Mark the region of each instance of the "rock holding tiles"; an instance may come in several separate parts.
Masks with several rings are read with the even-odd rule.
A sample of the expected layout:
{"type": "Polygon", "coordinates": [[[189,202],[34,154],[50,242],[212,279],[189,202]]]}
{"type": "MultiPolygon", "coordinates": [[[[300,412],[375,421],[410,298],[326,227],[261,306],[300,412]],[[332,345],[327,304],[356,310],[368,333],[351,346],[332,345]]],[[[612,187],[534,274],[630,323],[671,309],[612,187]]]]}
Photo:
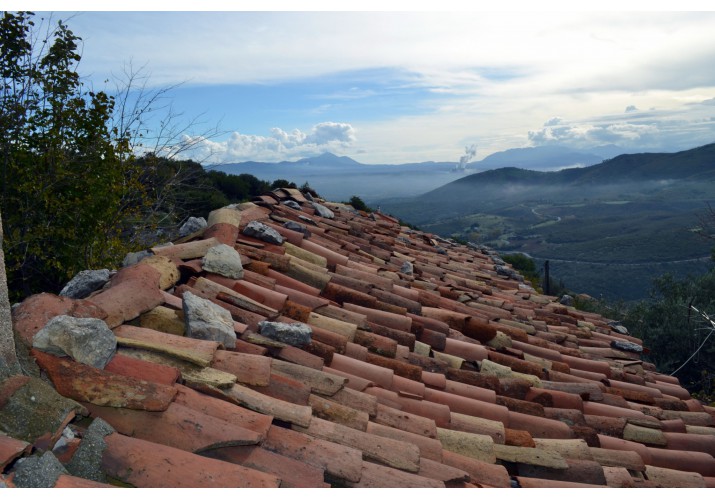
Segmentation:
{"type": "Polygon", "coordinates": [[[179,232],[179,237],[184,237],[202,230],[207,227],[207,220],[203,217],[195,218],[197,217],[189,217],[185,223],[180,227],[179,232]]]}
{"type": "Polygon", "coordinates": [[[290,324],[266,321],[261,321],[259,324],[260,334],[274,340],[298,347],[302,347],[311,343],[311,339],[312,331],[311,327],[303,323],[296,323],[290,324]]]}
{"type": "Polygon", "coordinates": [[[197,296],[188,291],[183,294],[183,307],[186,330],[186,336],[192,338],[204,340],[211,340],[223,343],[228,348],[234,348],[236,345],[236,336],[233,325],[233,320],[229,312],[225,309],[207,300],[197,296]]]}
{"type": "Polygon", "coordinates": [[[51,451],[41,455],[37,454],[20,460],[15,470],[14,483],[16,487],[23,488],[52,488],[55,484],[60,476],[68,472],[51,451]]]}
{"type": "Polygon", "coordinates": [[[210,272],[233,279],[243,279],[244,272],[239,253],[231,246],[224,244],[220,244],[208,250],[202,261],[202,266],[204,270],[210,272]]]}
{"type": "Polygon", "coordinates": [[[64,315],[53,317],[33,338],[33,347],[43,351],[61,356],[69,356],[78,362],[98,368],[104,368],[114,355],[116,351],[117,342],[115,337],[104,321],[93,318],[77,318],[64,315]]]}
{"type": "Polygon", "coordinates": [[[59,293],[59,295],[75,299],[82,299],[87,297],[93,292],[102,288],[110,280],[110,271],[107,269],[102,269],[98,270],[85,270],[80,272],[71,279],[59,293]]]}
{"type": "Polygon", "coordinates": [[[315,210],[317,215],[329,219],[334,219],[335,215],[333,211],[322,205],[316,202],[312,202],[311,205],[315,210]]]}
{"type": "Polygon", "coordinates": [[[265,224],[255,221],[251,221],[242,231],[243,234],[272,244],[279,245],[283,244],[284,239],[276,230],[271,228],[265,224]]]}

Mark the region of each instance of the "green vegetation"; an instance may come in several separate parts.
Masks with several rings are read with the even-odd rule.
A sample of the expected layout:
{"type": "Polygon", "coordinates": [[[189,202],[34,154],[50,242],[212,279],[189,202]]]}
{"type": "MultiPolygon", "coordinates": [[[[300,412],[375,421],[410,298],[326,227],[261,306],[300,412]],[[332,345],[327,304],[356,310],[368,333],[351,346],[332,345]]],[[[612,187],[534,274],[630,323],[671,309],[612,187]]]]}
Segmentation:
{"type": "MultiPolygon", "coordinates": [[[[189,214],[205,214],[212,209],[249,198],[270,188],[269,184],[250,175],[229,176],[220,172],[206,172],[197,162],[177,160],[175,156],[191,147],[192,143],[172,143],[180,134],[163,123],[165,136],[150,133],[143,126],[144,113],[165,91],[147,95],[141,87],[138,94],[145,100],[133,104],[126,100],[132,89],[126,87],[115,96],[87,89],[77,71],[81,56],[81,40],[60,20],[52,26],[43,20],[36,26],[33,13],[3,13],[0,22],[0,137],[0,205],[4,228],[4,250],[12,301],[40,291],[57,292],[68,279],[81,270],[117,266],[126,253],[156,242],[160,228],[173,227],[189,214]],[[156,137],[155,149],[165,154],[148,153],[137,159],[134,150],[152,150],[143,142],[149,136],[156,137]]],[[[137,75],[128,75],[130,85],[137,75]]]]}
{"type": "Polygon", "coordinates": [[[662,276],[654,281],[650,299],[640,302],[626,310],[622,317],[622,321],[632,335],[642,339],[650,351],[645,357],[657,365],[660,371],[667,374],[674,373],[680,379],[684,387],[709,402],[715,401],[715,334],[706,339],[714,327],[690,307],[695,307],[698,311],[715,315],[715,268],[700,276],[678,280],[669,275],[662,276]],[[701,349],[689,360],[699,347],[701,349]]]}
{"type": "Polygon", "coordinates": [[[503,260],[508,263],[526,279],[531,282],[532,286],[536,289],[540,289],[540,283],[541,277],[537,268],[536,263],[525,255],[520,253],[515,253],[511,254],[506,254],[500,255],[503,260]]]}
{"type": "Polygon", "coordinates": [[[80,39],[59,21],[39,46],[32,45],[37,38],[32,13],[4,13],[0,25],[2,88],[0,106],[0,134],[3,138],[0,154],[2,197],[0,201],[4,224],[6,260],[11,290],[26,293],[47,288],[54,289],[69,276],[83,268],[104,266],[116,260],[130,248],[122,237],[152,202],[141,180],[143,171],[133,160],[128,137],[117,135],[111,124],[116,102],[114,97],[86,89],[75,69],[80,59],[78,44],[80,39]]]}
{"type": "Polygon", "coordinates": [[[352,196],[349,201],[348,204],[350,205],[357,210],[363,211],[368,213],[372,212],[372,209],[365,204],[365,203],[360,197],[356,196],[352,196]]]}

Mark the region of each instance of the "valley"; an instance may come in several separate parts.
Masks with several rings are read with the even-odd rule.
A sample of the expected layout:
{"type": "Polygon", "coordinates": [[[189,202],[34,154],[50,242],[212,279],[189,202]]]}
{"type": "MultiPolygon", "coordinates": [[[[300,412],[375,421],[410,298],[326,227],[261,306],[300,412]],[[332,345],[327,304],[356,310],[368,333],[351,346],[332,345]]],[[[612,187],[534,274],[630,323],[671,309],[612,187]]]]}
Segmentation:
{"type": "Polygon", "coordinates": [[[385,210],[430,232],[468,242],[486,244],[503,253],[521,252],[528,254],[540,266],[549,259],[552,280],[561,281],[574,292],[615,300],[631,301],[647,297],[652,279],[667,272],[679,276],[702,273],[709,268],[712,243],[698,234],[699,216],[705,213],[709,202],[715,199],[713,145],[673,155],[625,155],[589,168],[564,170],[552,173],[506,168],[469,176],[416,198],[381,202],[385,210]],[[658,168],[648,168],[642,160],[653,162],[654,158],[658,168]]]}

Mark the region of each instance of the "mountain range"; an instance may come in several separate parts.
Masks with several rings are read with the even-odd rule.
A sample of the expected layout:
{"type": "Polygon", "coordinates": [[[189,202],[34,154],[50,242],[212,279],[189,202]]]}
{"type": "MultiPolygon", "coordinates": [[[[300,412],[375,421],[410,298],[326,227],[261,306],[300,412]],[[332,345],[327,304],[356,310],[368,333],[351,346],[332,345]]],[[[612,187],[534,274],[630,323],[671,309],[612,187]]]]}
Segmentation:
{"type": "Polygon", "coordinates": [[[681,152],[624,154],[589,167],[564,169],[554,172],[542,172],[510,167],[468,175],[424,194],[408,199],[383,201],[383,209],[426,230],[442,235],[486,244],[505,252],[525,252],[540,262],[551,260],[558,263],[557,271],[570,287],[597,296],[628,300],[646,297],[651,279],[667,271],[679,275],[701,271],[708,265],[711,243],[698,234],[699,219],[715,197],[715,143],[681,152]]]}
{"type": "Polygon", "coordinates": [[[233,174],[248,173],[265,180],[285,179],[300,185],[307,182],[325,198],[345,200],[356,194],[367,201],[375,202],[379,200],[415,196],[470,174],[505,167],[515,167],[537,171],[552,171],[575,166],[581,167],[601,162],[609,155],[624,151],[616,146],[603,147],[599,150],[579,150],[557,146],[540,146],[512,149],[492,154],[479,161],[468,163],[463,170],[458,168],[459,161],[432,161],[398,164],[363,164],[349,157],[325,153],[315,157],[305,158],[296,161],[266,162],[246,162],[214,165],[209,167],[233,174]]]}

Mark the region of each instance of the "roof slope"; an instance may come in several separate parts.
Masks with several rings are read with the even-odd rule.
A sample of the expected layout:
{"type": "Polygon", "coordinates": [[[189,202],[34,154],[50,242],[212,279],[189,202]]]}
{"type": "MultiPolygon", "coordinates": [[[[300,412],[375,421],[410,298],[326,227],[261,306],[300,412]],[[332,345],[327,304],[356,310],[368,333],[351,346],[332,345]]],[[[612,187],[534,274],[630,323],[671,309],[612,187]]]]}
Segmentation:
{"type": "Polygon", "coordinates": [[[175,242],[134,257],[139,261],[120,270],[100,289],[79,299],[43,294],[31,297],[12,311],[19,351],[27,353],[23,368],[37,377],[14,377],[0,383],[0,484],[56,486],[219,487],[577,487],[702,487],[715,485],[715,412],[692,399],[676,378],[657,373],[654,366],[640,360],[641,342],[607,319],[559,304],[554,297],[539,295],[488,249],[461,246],[402,226],[386,215],[357,213],[348,206],[310,201],[296,190],[280,189],[249,202],[211,212],[206,227],[175,242]],[[86,361],[76,332],[48,346],[47,322],[57,316],[92,318],[109,327],[110,361],[104,365],[86,361]]]}

